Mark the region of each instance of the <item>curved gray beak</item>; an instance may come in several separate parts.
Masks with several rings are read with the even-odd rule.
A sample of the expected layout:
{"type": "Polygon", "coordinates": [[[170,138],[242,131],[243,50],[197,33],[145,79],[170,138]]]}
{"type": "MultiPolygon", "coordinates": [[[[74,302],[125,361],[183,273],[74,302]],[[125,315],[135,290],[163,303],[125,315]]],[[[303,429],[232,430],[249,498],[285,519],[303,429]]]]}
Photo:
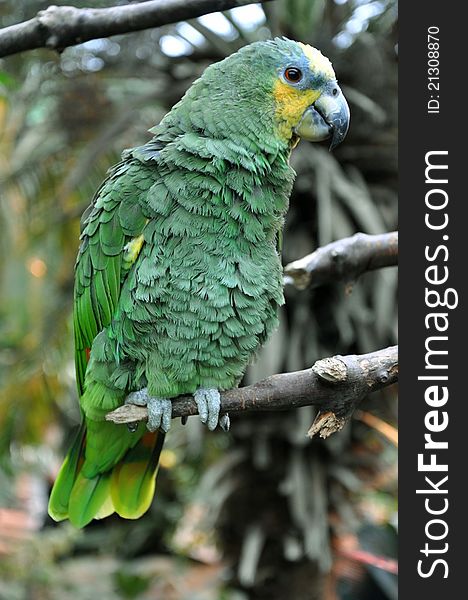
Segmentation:
{"type": "Polygon", "coordinates": [[[313,105],[309,106],[305,111],[298,125],[295,129],[295,133],[300,137],[313,142],[325,140],[331,138],[330,150],[332,150],[342,142],[346,135],[349,127],[350,113],[348,105],[341,90],[337,84],[333,82],[313,105]]]}

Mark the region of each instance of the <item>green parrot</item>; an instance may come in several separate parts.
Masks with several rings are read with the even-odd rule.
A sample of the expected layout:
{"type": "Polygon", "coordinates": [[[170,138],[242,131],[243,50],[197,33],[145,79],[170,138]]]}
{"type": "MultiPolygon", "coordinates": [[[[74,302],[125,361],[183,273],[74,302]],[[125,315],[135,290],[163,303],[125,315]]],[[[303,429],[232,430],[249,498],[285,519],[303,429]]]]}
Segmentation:
{"type": "Polygon", "coordinates": [[[76,265],[74,300],[74,323],[77,382],[83,423],[56,479],[49,502],[49,513],[54,520],[69,519],[77,528],[115,512],[127,519],[138,519],[151,505],[162,444],[171,421],[171,400],[182,394],[193,394],[202,420],[212,430],[219,424],[228,428],[228,415],[220,415],[220,392],[238,385],[251,358],[277,325],[277,308],[284,302],[279,242],[295,174],[289,163],[290,153],[301,137],[314,142],[331,138],[331,149],[344,140],[349,124],[349,110],[329,60],[314,47],[283,38],[250,44],[219,63],[211,65],[153,130],[154,137],[144,145],[124,152],[121,161],[111,169],[82,218],[81,243],[76,265]],[[105,421],[105,415],[126,402],[148,406],[148,423],[126,427],[105,421]]]}

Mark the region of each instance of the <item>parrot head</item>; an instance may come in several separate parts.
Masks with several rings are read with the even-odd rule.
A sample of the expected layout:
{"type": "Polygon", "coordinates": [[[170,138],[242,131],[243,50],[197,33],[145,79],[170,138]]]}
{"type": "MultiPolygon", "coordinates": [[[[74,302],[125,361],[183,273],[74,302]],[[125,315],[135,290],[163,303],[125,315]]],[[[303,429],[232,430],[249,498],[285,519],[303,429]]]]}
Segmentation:
{"type": "Polygon", "coordinates": [[[330,150],[342,142],[348,130],[350,115],[348,105],[338,84],[331,62],[318,50],[308,45],[284,38],[252,43],[222,61],[209,66],[186,95],[190,102],[190,119],[197,129],[207,131],[217,137],[229,130],[229,134],[236,133],[242,130],[246,137],[266,138],[272,132],[278,142],[294,147],[300,137],[313,142],[331,139],[330,150]]]}
{"type": "Polygon", "coordinates": [[[282,42],[292,46],[291,55],[286,55],[277,69],[277,77],[273,89],[276,106],[276,116],[284,135],[288,137],[290,134],[313,142],[331,139],[330,149],[334,148],[342,142],[348,130],[350,117],[349,107],[337,81],[331,62],[317,49],[305,44],[283,40],[282,42]]]}

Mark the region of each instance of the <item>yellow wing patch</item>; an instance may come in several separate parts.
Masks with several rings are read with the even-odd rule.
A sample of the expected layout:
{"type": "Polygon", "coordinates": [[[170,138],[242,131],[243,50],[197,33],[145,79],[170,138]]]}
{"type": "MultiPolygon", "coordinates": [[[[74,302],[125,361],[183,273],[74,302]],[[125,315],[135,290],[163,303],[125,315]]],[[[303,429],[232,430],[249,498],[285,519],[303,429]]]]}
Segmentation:
{"type": "Polygon", "coordinates": [[[144,242],[144,236],[142,233],[141,235],[133,239],[125,245],[124,249],[125,251],[124,257],[124,261],[131,266],[137,259],[141,250],[142,246],[144,242]]]}
{"type": "Polygon", "coordinates": [[[309,45],[299,42],[297,43],[301,48],[304,54],[309,60],[310,67],[313,72],[318,72],[322,73],[329,78],[334,79],[337,78],[333,69],[331,61],[326,57],[317,49],[309,45]]]}

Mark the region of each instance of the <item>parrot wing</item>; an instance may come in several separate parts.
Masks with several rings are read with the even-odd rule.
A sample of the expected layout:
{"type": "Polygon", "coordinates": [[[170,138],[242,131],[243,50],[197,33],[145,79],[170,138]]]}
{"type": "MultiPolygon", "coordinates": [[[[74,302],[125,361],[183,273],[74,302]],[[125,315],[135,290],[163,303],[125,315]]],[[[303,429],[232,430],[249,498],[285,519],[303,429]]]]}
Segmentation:
{"type": "Polygon", "coordinates": [[[79,395],[83,395],[85,373],[92,344],[97,334],[110,324],[118,303],[122,286],[131,266],[136,260],[144,240],[142,234],[146,221],[135,195],[142,192],[137,188],[132,191],[134,176],[130,180],[128,193],[125,193],[125,176],[131,168],[131,163],[123,162],[111,169],[108,177],[97,191],[91,205],[83,215],[81,222],[82,228],[80,249],[75,269],[74,320],[76,375],[79,395]]]}
{"type": "MultiPolygon", "coordinates": [[[[76,377],[79,395],[83,396],[86,370],[93,341],[100,332],[110,324],[117,308],[123,283],[137,260],[144,241],[144,228],[147,222],[137,198],[139,194],[145,193],[154,182],[154,170],[150,173],[142,161],[124,160],[111,169],[108,176],[96,193],[91,204],[82,217],[81,244],[75,270],[74,319],[76,377]]],[[[57,477],[49,500],[49,513],[56,521],[68,518],[78,527],[84,526],[94,518],[101,518],[115,512],[126,518],[138,518],[148,509],[154,494],[156,474],[164,437],[160,432],[146,433],[142,424],[133,435],[125,428],[103,421],[88,420],[84,418],[75,441],[68,453],[57,477]]],[[[156,157],[158,149],[153,143],[151,159],[156,157]]]]}

